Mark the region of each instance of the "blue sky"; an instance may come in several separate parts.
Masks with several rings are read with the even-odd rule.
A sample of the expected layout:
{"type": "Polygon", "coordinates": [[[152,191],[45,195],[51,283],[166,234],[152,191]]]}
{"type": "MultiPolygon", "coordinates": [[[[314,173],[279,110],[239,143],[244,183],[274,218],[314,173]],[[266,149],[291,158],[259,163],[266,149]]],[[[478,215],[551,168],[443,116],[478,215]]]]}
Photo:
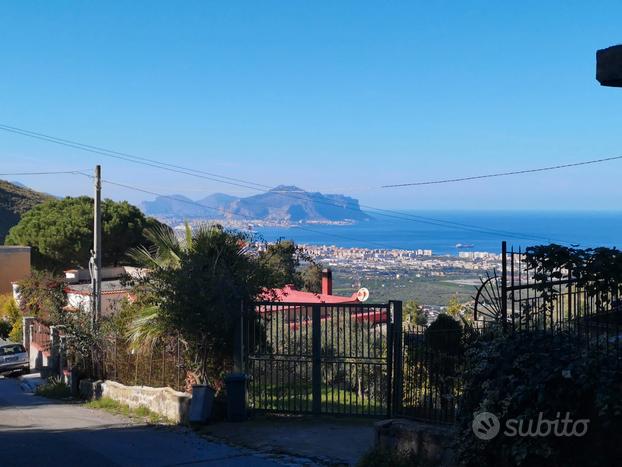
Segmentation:
{"type": "MultiPolygon", "coordinates": [[[[622,89],[600,87],[595,80],[595,50],[621,42],[622,2],[444,2],[286,1],[218,2],[5,2],[0,20],[0,123],[270,185],[295,184],[310,190],[350,193],[373,206],[410,209],[616,209],[620,208],[622,161],[543,174],[439,186],[384,190],[379,185],[527,168],[621,155],[622,89]]],[[[164,172],[0,132],[0,172],[91,168],[100,162],[105,178],[164,193],[182,193],[197,199],[216,190],[241,195],[252,191],[164,172]]],[[[77,176],[31,177],[7,177],[58,195],[90,194],[90,181],[77,176]]],[[[138,202],[146,195],[106,185],[104,196],[138,202]]]]}

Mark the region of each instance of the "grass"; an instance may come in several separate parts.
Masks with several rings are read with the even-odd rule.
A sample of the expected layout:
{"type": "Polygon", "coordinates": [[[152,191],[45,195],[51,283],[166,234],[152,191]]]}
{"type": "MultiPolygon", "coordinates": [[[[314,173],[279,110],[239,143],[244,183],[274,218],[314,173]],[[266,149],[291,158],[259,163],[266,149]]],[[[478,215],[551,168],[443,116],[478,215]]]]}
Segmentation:
{"type": "Polygon", "coordinates": [[[115,415],[121,415],[132,419],[136,419],[151,424],[162,424],[171,425],[176,423],[164,416],[154,412],[145,406],[141,406],[134,408],[109,398],[105,397],[85,403],[84,406],[89,408],[102,410],[115,415]]]}
{"type": "Polygon", "coordinates": [[[38,386],[37,387],[35,392],[37,395],[53,399],[58,399],[63,400],[71,398],[71,391],[69,386],[63,381],[59,378],[49,378],[46,382],[38,386]]]}
{"type": "MultiPolygon", "coordinates": [[[[303,412],[310,412],[312,408],[312,395],[311,386],[268,386],[254,393],[251,385],[250,393],[251,400],[255,402],[254,409],[267,410],[303,412]]],[[[387,409],[385,403],[373,397],[359,397],[355,392],[333,387],[322,385],[321,398],[321,412],[326,414],[343,415],[384,415],[387,409]]]]}

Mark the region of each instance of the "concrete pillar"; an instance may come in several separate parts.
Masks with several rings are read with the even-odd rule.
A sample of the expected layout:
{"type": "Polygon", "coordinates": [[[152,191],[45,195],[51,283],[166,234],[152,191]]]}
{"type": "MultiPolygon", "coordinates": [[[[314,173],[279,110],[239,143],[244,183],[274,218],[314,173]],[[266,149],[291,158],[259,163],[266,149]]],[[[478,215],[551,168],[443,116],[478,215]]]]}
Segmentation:
{"type": "Polygon", "coordinates": [[[22,343],[26,350],[30,352],[31,334],[31,326],[34,321],[35,317],[22,317],[22,343]]]}
{"type": "Polygon", "coordinates": [[[60,334],[58,326],[50,326],[50,356],[48,362],[48,368],[54,372],[60,375],[62,370],[60,367],[60,334]]]}

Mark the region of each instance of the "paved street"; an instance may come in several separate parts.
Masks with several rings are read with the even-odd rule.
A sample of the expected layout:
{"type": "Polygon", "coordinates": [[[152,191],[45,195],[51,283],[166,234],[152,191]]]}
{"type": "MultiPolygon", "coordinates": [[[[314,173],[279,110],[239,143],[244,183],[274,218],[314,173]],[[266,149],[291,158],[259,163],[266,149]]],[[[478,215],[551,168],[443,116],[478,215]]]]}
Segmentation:
{"type": "Polygon", "coordinates": [[[203,439],[186,429],[167,427],[154,427],[136,423],[126,418],[72,404],[59,403],[24,392],[18,379],[0,377],[0,466],[82,466],[182,466],[284,466],[292,463],[268,458],[250,451],[203,439]]]}

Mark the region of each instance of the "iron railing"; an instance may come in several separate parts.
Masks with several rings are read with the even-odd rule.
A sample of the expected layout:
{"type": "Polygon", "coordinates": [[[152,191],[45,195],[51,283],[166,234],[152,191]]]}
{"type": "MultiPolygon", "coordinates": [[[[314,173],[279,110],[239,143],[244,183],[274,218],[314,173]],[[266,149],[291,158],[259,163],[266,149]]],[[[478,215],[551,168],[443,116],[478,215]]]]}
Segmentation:
{"type": "Polygon", "coordinates": [[[250,404],[253,409],[262,411],[346,415],[383,416],[390,412],[393,376],[393,345],[397,320],[401,320],[401,303],[381,304],[348,304],[342,305],[294,303],[260,302],[252,304],[244,310],[244,331],[245,369],[250,376],[249,395],[250,404]]]}

